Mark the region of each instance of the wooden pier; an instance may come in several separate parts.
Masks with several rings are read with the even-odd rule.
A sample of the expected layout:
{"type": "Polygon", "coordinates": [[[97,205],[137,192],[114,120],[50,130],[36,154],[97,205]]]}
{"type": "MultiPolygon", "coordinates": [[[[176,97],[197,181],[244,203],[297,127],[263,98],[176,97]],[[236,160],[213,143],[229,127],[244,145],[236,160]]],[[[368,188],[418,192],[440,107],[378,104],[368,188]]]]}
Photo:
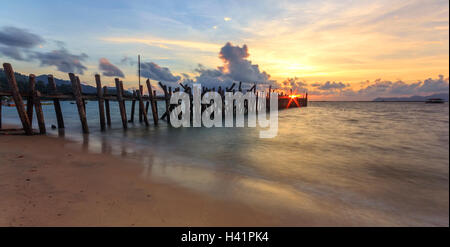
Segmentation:
{"type": "MultiPolygon", "coordinates": [[[[56,84],[52,75],[48,75],[48,84],[49,92],[44,95],[36,89],[36,78],[34,74],[29,74],[28,90],[24,92],[19,91],[13,69],[10,64],[6,63],[3,66],[9,87],[9,91],[0,91],[0,96],[12,96],[16,108],[23,127],[22,131],[27,135],[40,134],[45,134],[46,130],[45,121],[41,101],[45,100],[53,101],[54,108],[59,129],[64,129],[65,125],[62,111],[60,101],[65,100],[75,101],[79,116],[83,133],[89,133],[89,128],[86,115],[86,101],[97,101],[99,110],[99,122],[101,131],[105,131],[107,126],[111,126],[111,117],[110,102],[114,101],[118,102],[123,130],[127,130],[129,122],[134,122],[136,103],[138,107],[138,120],[146,126],[150,125],[148,115],[149,107],[151,109],[153,121],[153,125],[157,126],[159,120],[165,120],[170,124],[170,112],[177,106],[169,104],[172,93],[182,90],[191,96],[191,108],[192,106],[192,88],[186,85],[179,83],[180,87],[174,88],[169,87],[160,82],[158,83],[165,95],[157,95],[149,80],[145,81],[149,95],[143,95],[143,86],[136,90],[131,94],[125,94],[123,83],[120,79],[116,78],[115,83],[116,90],[115,94],[111,94],[105,85],[103,88],[100,75],[95,75],[97,94],[86,94],[82,93],[80,79],[74,73],[69,73],[69,76],[72,88],[72,92],[63,94],[58,92],[56,84]],[[159,119],[157,104],[158,101],[165,101],[165,111],[159,119]],[[39,129],[38,132],[33,131],[33,111],[35,111],[39,129]],[[131,101],[131,111],[129,120],[126,110],[125,101],[131,101]],[[27,99],[26,107],[23,102],[23,98],[27,99]]],[[[285,95],[282,93],[278,95],[278,108],[282,109],[294,107],[306,107],[308,103],[308,95],[285,95]]],[[[236,92],[236,83],[233,83],[231,87],[223,89],[220,86],[217,91],[224,100],[225,92],[236,92]]],[[[239,82],[238,91],[243,92],[254,92],[258,98],[256,91],[256,84],[251,88],[247,90],[242,90],[242,82],[239,82]]],[[[216,92],[216,88],[208,88],[202,87],[202,96],[208,92],[216,92]]],[[[2,128],[2,106],[0,103],[0,131],[9,131],[2,128]]],[[[269,106],[270,96],[266,97],[267,106],[269,106]]],[[[202,104],[202,111],[206,109],[207,105],[202,104]]],[[[269,92],[274,92],[270,86],[269,92]]]]}

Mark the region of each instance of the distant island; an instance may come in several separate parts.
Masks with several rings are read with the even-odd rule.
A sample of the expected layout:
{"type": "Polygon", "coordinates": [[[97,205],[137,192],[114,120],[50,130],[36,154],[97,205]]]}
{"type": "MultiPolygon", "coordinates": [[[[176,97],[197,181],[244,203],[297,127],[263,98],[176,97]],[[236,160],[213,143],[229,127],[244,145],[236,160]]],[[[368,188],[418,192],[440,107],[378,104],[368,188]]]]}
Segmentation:
{"type": "Polygon", "coordinates": [[[373,100],[373,101],[378,102],[424,102],[432,98],[439,98],[447,102],[448,102],[449,98],[449,94],[447,93],[442,93],[440,94],[435,94],[427,96],[417,96],[405,97],[379,97],[373,100]]]}

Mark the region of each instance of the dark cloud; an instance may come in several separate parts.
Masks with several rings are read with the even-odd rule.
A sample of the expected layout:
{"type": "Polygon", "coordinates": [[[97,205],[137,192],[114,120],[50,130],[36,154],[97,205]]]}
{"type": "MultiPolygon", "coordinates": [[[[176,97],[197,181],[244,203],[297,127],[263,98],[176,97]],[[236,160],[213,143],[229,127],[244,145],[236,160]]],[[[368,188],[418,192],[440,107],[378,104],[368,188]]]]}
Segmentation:
{"type": "Polygon", "coordinates": [[[228,75],[231,79],[236,81],[251,82],[267,83],[269,81],[270,75],[265,72],[261,72],[258,65],[254,65],[247,59],[249,56],[248,48],[245,44],[241,47],[237,46],[233,46],[229,41],[221,49],[219,56],[224,62],[224,66],[219,68],[222,72],[228,75]]]}
{"type": "Polygon", "coordinates": [[[317,88],[320,90],[341,90],[347,87],[347,85],[341,82],[335,83],[337,82],[332,82],[328,81],[322,84],[318,83],[311,84],[313,85],[310,85],[317,88]]]}
{"type": "Polygon", "coordinates": [[[28,49],[34,48],[40,44],[45,43],[44,39],[38,35],[28,32],[27,30],[13,27],[3,27],[0,31],[0,54],[7,57],[21,61],[26,59],[24,53],[28,53],[28,49]]]}
{"type": "Polygon", "coordinates": [[[166,82],[176,82],[180,80],[181,78],[180,76],[176,76],[171,73],[169,69],[165,67],[161,67],[155,63],[151,62],[147,62],[145,63],[141,63],[141,75],[148,78],[159,81],[166,82]]]}
{"type": "Polygon", "coordinates": [[[359,96],[360,95],[377,97],[382,96],[394,96],[417,95],[422,95],[428,93],[443,93],[449,91],[449,78],[445,79],[441,74],[438,79],[434,79],[430,78],[423,81],[418,81],[414,83],[407,83],[401,80],[393,82],[391,81],[382,81],[379,79],[363,88],[358,91],[359,96]]]}
{"type": "Polygon", "coordinates": [[[424,96],[430,94],[447,93],[449,92],[449,78],[444,79],[444,76],[440,75],[437,79],[430,78],[423,81],[419,81],[412,83],[407,83],[401,80],[395,81],[384,80],[378,79],[372,82],[366,81],[359,84],[364,87],[358,90],[351,89],[348,84],[340,83],[314,83],[309,85],[315,89],[313,90],[309,90],[309,95],[324,95],[339,96],[351,98],[366,99],[372,99],[378,97],[384,97],[407,96],[420,95],[424,96]]]}
{"type": "Polygon", "coordinates": [[[295,92],[300,93],[307,91],[307,88],[308,84],[304,81],[299,78],[295,77],[296,78],[288,78],[283,81],[279,83],[274,84],[277,89],[281,89],[282,90],[287,91],[291,89],[295,92]]]}
{"type": "Polygon", "coordinates": [[[27,30],[14,27],[8,27],[3,27],[0,31],[0,44],[11,47],[30,48],[32,48],[36,46],[45,42],[43,38],[42,38],[38,35],[28,32],[27,30]]]}
{"type": "Polygon", "coordinates": [[[215,69],[209,69],[200,64],[198,66],[194,71],[199,75],[195,77],[195,81],[209,88],[214,87],[218,88],[220,85],[222,88],[231,86],[232,83],[241,81],[246,86],[250,87],[255,83],[263,87],[269,84],[273,84],[276,82],[270,79],[270,75],[265,72],[261,72],[258,65],[252,64],[247,58],[249,57],[248,46],[244,44],[242,47],[234,46],[228,41],[221,49],[219,53],[219,58],[224,62],[223,66],[220,66],[215,69]]]}
{"type": "Polygon", "coordinates": [[[119,68],[112,64],[105,58],[101,58],[99,61],[99,68],[101,72],[102,70],[104,76],[113,77],[119,77],[123,78],[125,77],[123,73],[119,68]]]}
{"type": "Polygon", "coordinates": [[[8,47],[0,46],[0,54],[1,54],[5,56],[16,60],[21,61],[25,60],[23,55],[20,49],[16,47],[8,47]]]}
{"type": "Polygon", "coordinates": [[[132,66],[137,65],[137,61],[134,60],[127,56],[125,56],[121,59],[120,64],[124,65],[128,65],[132,66]]]}
{"type": "Polygon", "coordinates": [[[448,92],[449,90],[449,78],[446,79],[445,80],[443,75],[439,75],[439,79],[435,79],[435,80],[430,78],[425,80],[421,85],[418,90],[421,92],[448,92]]]}
{"type": "Polygon", "coordinates": [[[88,69],[81,62],[86,60],[89,56],[83,53],[79,55],[72,54],[64,48],[58,50],[54,50],[50,52],[34,52],[31,56],[32,59],[36,59],[40,61],[41,66],[56,66],[59,71],[69,73],[75,73],[84,74],[84,71],[88,69]]]}
{"type": "Polygon", "coordinates": [[[59,48],[50,52],[34,52],[32,49],[46,42],[42,37],[26,30],[14,27],[3,27],[0,31],[0,54],[16,60],[23,60],[27,59],[32,60],[36,59],[41,62],[41,66],[56,66],[59,71],[64,72],[71,72],[83,74],[87,68],[81,62],[89,57],[83,53],[79,55],[72,54],[64,48],[64,43],[60,41],[54,41],[59,48]]]}

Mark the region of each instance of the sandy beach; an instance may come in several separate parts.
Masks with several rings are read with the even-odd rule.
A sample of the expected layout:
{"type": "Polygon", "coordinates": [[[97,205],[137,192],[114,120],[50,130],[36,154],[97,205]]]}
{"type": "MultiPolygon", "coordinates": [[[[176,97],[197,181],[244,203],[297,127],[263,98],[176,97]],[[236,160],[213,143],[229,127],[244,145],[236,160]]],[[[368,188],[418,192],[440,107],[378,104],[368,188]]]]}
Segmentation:
{"type": "Polygon", "coordinates": [[[123,160],[117,157],[103,154],[90,154],[79,149],[79,145],[63,139],[41,136],[0,136],[0,194],[2,198],[0,205],[0,226],[191,226],[280,225],[277,219],[257,209],[235,202],[223,201],[170,185],[141,179],[137,175],[141,171],[128,160],[123,160]]]}

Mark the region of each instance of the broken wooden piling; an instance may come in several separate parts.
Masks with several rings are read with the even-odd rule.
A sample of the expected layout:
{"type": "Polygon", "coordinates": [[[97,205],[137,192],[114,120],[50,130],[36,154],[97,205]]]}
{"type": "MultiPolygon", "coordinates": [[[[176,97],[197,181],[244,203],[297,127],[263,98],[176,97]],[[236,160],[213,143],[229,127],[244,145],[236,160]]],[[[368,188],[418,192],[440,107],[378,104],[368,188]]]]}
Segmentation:
{"type": "Polygon", "coordinates": [[[87,134],[89,131],[87,121],[85,108],[84,101],[82,98],[81,91],[81,86],[79,80],[73,73],[69,73],[69,77],[72,85],[73,95],[74,95],[80,119],[82,125],[83,133],[87,134]]]}
{"type": "MultiPolygon", "coordinates": [[[[144,105],[141,92],[138,90],[136,93],[138,97],[139,102],[139,106],[142,110],[144,107],[144,105]]],[[[146,126],[149,126],[148,118],[147,117],[147,113],[144,111],[142,111],[142,115],[143,121],[144,121],[146,126]]]]}
{"type": "MultiPolygon", "coordinates": [[[[136,100],[135,100],[137,97],[136,91],[133,91],[133,97],[131,107],[131,113],[129,122],[132,123],[134,123],[134,118],[135,108],[136,100]]],[[[141,114],[141,112],[138,113],[141,114]]],[[[141,116],[140,117],[141,119],[141,116]]]]}
{"type": "Polygon", "coordinates": [[[33,98],[35,94],[36,90],[36,85],[35,76],[34,74],[30,74],[29,77],[29,87],[28,92],[29,90],[29,95],[27,99],[27,115],[30,122],[30,126],[32,127],[33,123],[33,106],[34,100],[33,98]]]}
{"type": "Polygon", "coordinates": [[[98,102],[99,110],[99,116],[101,131],[103,131],[106,129],[105,122],[104,100],[103,96],[103,92],[101,84],[101,80],[100,75],[96,74],[95,76],[97,91],[98,102]]]}
{"type": "Polygon", "coordinates": [[[156,125],[158,125],[158,119],[159,121],[158,114],[156,100],[156,91],[154,92],[151,85],[150,80],[147,80],[146,82],[148,91],[149,93],[149,98],[152,110],[152,114],[155,126],[156,125]]]}
{"type": "Polygon", "coordinates": [[[41,95],[40,92],[35,90],[34,92],[33,101],[34,101],[33,103],[35,107],[36,115],[38,123],[40,134],[46,134],[46,130],[44,116],[40,100],[41,95]]]}
{"type": "Polygon", "coordinates": [[[23,101],[19,91],[12,66],[8,63],[4,63],[3,65],[4,71],[5,74],[11,90],[12,95],[24,130],[27,135],[32,135],[33,133],[31,125],[28,117],[25,110],[23,101]]]}
{"type": "MultiPolygon", "coordinates": [[[[58,128],[61,129],[65,128],[64,123],[61,107],[59,99],[55,98],[53,101],[55,112],[57,120],[58,128]]],[[[57,95],[57,89],[56,84],[54,80],[53,75],[48,75],[48,80],[49,90],[51,94],[57,95]]]]}
{"type": "Polygon", "coordinates": [[[117,95],[117,99],[119,106],[120,113],[122,121],[123,128],[126,129],[128,128],[127,121],[125,105],[123,98],[123,94],[122,90],[123,86],[122,86],[120,81],[117,77],[115,80],[117,95]]]}
{"type": "MultiPolygon", "coordinates": [[[[106,121],[108,126],[111,126],[111,120],[110,111],[110,107],[109,100],[107,99],[104,100],[105,105],[106,121]]],[[[103,89],[103,96],[106,96],[108,92],[108,90],[106,86],[104,86],[103,89]]]]}

